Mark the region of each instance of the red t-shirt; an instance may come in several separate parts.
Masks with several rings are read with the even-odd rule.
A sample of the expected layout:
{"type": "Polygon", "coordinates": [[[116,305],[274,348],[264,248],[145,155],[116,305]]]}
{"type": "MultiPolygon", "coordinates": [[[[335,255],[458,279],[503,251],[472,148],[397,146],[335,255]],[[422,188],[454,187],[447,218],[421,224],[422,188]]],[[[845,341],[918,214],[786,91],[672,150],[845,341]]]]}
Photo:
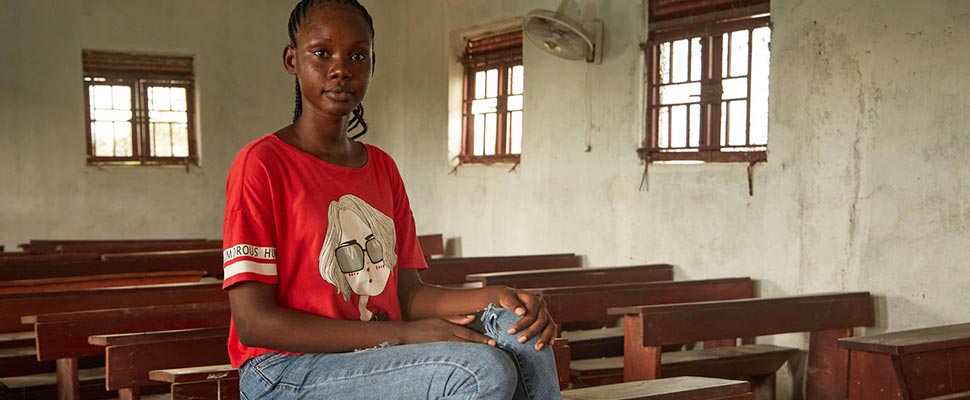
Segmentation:
{"type": "MultiPolygon", "coordinates": [[[[228,175],[224,230],[224,289],[245,280],[278,285],[276,299],[280,305],[334,319],[357,320],[402,320],[397,293],[397,268],[428,268],[417,240],[413,218],[406,192],[396,165],[388,154],[373,146],[366,145],[367,163],[361,168],[342,167],[325,162],[287,144],[271,133],[254,141],[239,151],[228,175]]],[[[233,322],[230,327],[228,348],[232,365],[237,368],[248,359],[277,350],[249,347],[241,344],[233,322]]],[[[280,335],[285,335],[285,328],[281,328],[280,335]]]]}

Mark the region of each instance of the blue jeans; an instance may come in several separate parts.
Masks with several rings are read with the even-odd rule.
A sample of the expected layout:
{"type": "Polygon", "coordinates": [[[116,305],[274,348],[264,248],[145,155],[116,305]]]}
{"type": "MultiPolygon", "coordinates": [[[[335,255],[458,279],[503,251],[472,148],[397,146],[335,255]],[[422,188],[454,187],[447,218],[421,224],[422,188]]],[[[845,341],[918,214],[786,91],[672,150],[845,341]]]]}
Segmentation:
{"type": "Polygon", "coordinates": [[[545,346],[540,352],[533,349],[537,337],[523,344],[518,343],[516,335],[507,335],[507,327],[519,319],[513,312],[490,304],[482,316],[486,335],[496,340],[496,347],[473,343],[443,342],[379,347],[350,353],[292,355],[272,353],[250,359],[239,370],[242,399],[335,399],[339,400],[372,399],[388,400],[395,399],[509,399],[538,400],[561,399],[551,346],[545,346]]]}

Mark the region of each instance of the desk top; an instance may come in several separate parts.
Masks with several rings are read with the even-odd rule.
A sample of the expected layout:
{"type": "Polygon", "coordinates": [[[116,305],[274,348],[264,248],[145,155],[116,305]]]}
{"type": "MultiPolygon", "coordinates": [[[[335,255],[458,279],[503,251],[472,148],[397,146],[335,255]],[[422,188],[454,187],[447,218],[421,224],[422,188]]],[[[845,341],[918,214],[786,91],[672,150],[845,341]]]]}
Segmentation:
{"type": "Polygon", "coordinates": [[[838,348],[891,355],[901,355],[926,352],[959,347],[970,347],[970,323],[959,324],[893,332],[883,334],[839,339],[838,348]]]}

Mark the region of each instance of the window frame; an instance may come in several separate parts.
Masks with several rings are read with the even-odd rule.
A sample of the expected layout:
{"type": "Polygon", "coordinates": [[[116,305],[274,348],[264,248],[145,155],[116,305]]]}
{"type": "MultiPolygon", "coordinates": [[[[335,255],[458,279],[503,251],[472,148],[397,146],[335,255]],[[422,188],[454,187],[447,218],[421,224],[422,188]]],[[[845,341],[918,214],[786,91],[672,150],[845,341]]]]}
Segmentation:
{"type": "MultiPolygon", "coordinates": [[[[515,29],[468,38],[465,43],[465,51],[461,58],[463,76],[461,108],[462,112],[462,129],[459,159],[461,163],[487,164],[502,163],[519,163],[522,154],[510,153],[510,134],[508,100],[510,96],[510,71],[516,66],[523,66],[523,32],[520,26],[515,29]],[[472,109],[476,90],[475,79],[476,73],[486,71],[498,68],[498,89],[496,99],[496,147],[494,155],[474,155],[474,115],[472,109]]],[[[513,96],[524,96],[524,92],[513,96]]],[[[521,111],[524,117],[524,107],[521,111]]]]}
{"type": "MultiPolygon", "coordinates": [[[[771,27],[769,5],[765,3],[758,5],[720,12],[716,11],[700,16],[683,17],[690,10],[679,10],[678,19],[665,19],[651,23],[648,41],[643,44],[647,76],[645,84],[645,126],[643,147],[637,150],[641,158],[648,163],[657,162],[693,162],[726,163],[739,162],[754,163],[767,161],[767,144],[751,145],[751,77],[752,39],[749,33],[748,60],[748,72],[741,77],[747,78],[747,92],[744,100],[747,105],[746,146],[721,145],[721,108],[723,89],[721,82],[729,78],[722,77],[723,34],[743,30],[752,31],[762,27],[771,27]],[[660,89],[664,84],[660,81],[660,44],[694,38],[700,38],[702,63],[699,100],[696,104],[700,105],[699,142],[697,147],[692,147],[689,139],[686,147],[674,147],[669,144],[672,138],[668,137],[668,147],[661,147],[659,133],[660,109],[671,105],[660,105],[660,89]],[[755,150],[723,151],[728,148],[755,148],[755,150]]],[[[669,119],[668,128],[672,130],[673,122],[669,119]]],[[[688,126],[690,126],[690,114],[688,110],[688,126]]],[[[695,82],[689,78],[685,83],[695,82]]]]}
{"type": "Polygon", "coordinates": [[[160,165],[174,165],[195,166],[199,165],[198,147],[195,122],[195,83],[191,57],[166,56],[84,50],[82,54],[83,66],[83,85],[87,164],[92,166],[115,165],[149,166],[160,165]],[[94,150],[91,109],[90,86],[107,85],[128,86],[131,92],[131,125],[132,155],[127,157],[123,156],[96,156],[94,150]],[[186,120],[188,156],[152,156],[150,132],[152,122],[148,115],[148,87],[184,88],[186,92],[186,120]]]}

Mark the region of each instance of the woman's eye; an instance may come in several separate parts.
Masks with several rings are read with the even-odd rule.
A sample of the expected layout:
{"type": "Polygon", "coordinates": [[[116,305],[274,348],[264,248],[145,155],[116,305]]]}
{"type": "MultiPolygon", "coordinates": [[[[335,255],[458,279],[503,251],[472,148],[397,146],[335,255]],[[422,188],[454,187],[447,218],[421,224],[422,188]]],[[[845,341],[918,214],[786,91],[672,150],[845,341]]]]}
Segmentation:
{"type": "Polygon", "coordinates": [[[325,57],[329,56],[329,53],[327,51],[323,50],[317,50],[313,52],[314,55],[318,57],[325,57]]]}
{"type": "Polygon", "coordinates": [[[352,56],[353,60],[359,61],[363,61],[367,59],[368,58],[366,54],[362,53],[356,53],[352,56]]]}

